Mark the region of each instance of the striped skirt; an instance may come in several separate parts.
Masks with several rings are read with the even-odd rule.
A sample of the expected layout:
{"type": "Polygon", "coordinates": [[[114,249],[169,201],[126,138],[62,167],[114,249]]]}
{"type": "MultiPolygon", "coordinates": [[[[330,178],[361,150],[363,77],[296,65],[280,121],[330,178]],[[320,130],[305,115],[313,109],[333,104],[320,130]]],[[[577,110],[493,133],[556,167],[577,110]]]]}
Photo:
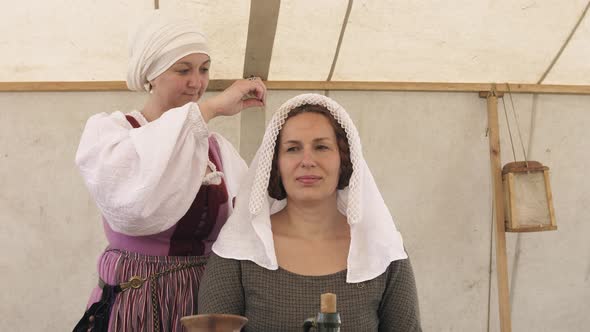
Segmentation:
{"type": "MultiPolygon", "coordinates": [[[[101,256],[98,263],[99,276],[106,284],[115,285],[129,281],[131,277],[138,276],[147,280],[138,288],[131,288],[117,294],[112,309],[109,322],[109,331],[184,331],[179,321],[182,316],[197,314],[197,298],[199,285],[203,275],[208,256],[151,256],[112,249],[108,249],[101,256]]],[[[93,290],[88,306],[99,300],[102,294],[102,289],[98,287],[93,290]]]]}

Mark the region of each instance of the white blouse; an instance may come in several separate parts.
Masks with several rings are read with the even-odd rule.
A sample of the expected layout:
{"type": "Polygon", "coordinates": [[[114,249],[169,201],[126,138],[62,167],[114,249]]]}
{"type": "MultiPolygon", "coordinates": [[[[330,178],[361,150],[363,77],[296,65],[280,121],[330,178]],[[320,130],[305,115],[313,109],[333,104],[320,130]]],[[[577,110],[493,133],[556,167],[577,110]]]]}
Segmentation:
{"type": "Polygon", "coordinates": [[[224,176],[230,201],[237,193],[240,182],[247,169],[247,165],[228,140],[216,133],[211,133],[218,143],[223,167],[223,175],[212,167],[213,172],[206,175],[207,166],[212,164],[208,157],[209,144],[208,139],[210,134],[201,114],[198,104],[192,102],[183,106],[167,111],[158,119],[148,123],[141,113],[136,111],[129,113],[141,124],[141,128],[133,128],[122,112],[102,113],[90,117],[84,129],[75,159],[85,183],[104,217],[113,230],[124,234],[136,236],[156,234],[170,228],[188,211],[201,185],[218,182],[215,178],[224,176]]]}

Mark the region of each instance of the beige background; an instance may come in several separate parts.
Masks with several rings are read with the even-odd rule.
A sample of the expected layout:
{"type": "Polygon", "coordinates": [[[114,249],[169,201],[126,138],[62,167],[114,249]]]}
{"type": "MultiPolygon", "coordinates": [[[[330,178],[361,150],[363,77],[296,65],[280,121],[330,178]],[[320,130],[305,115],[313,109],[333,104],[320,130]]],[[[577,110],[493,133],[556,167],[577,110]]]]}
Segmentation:
{"type": "MultiPolygon", "coordinates": [[[[330,94],[350,112],[363,140],[365,156],[401,232],[415,267],[424,331],[494,331],[498,331],[497,294],[493,268],[491,188],[485,101],[473,93],[334,92],[330,94]]],[[[0,325],[4,331],[70,331],[83,313],[90,290],[96,282],[96,259],[106,244],[98,214],[74,165],[74,156],[85,121],[93,113],[141,108],[145,95],[129,92],[0,92],[0,281],[4,288],[0,309],[0,325]]],[[[444,2],[429,0],[397,1],[354,0],[332,79],[339,81],[458,82],[537,83],[568,38],[589,0],[549,1],[515,0],[476,1],[462,0],[444,2]]],[[[528,156],[550,167],[558,231],[507,235],[513,328],[515,332],[544,331],[583,332],[590,326],[590,176],[590,96],[559,95],[514,95],[514,101],[528,156]]],[[[0,0],[0,82],[37,81],[118,81],[125,79],[128,29],[153,8],[154,0],[0,0]]],[[[269,80],[327,80],[348,1],[337,0],[282,0],[269,70],[269,80]]],[[[179,11],[195,19],[211,39],[212,79],[239,79],[244,72],[250,1],[240,0],[208,1],[159,0],[161,8],[179,11]]],[[[249,110],[235,117],[213,120],[210,128],[223,133],[248,160],[255,153],[267,120],[282,102],[303,91],[270,91],[266,110],[249,110]]],[[[585,17],[543,83],[590,85],[590,19],[585,17]]],[[[513,160],[501,101],[502,163],[513,160]]],[[[512,122],[518,159],[522,159],[515,128],[512,122]]]]}

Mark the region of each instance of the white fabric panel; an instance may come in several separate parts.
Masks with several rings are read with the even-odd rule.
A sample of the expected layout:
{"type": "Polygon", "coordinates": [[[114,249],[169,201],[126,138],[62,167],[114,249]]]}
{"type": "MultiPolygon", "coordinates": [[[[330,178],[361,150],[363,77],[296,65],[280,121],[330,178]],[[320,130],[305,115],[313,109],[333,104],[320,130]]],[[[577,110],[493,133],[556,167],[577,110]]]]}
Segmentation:
{"type": "Polygon", "coordinates": [[[230,79],[241,78],[243,73],[250,9],[250,1],[236,0],[212,1],[160,0],[160,8],[165,9],[176,8],[187,16],[195,18],[207,36],[212,62],[210,79],[230,79]]]}
{"type": "Polygon", "coordinates": [[[54,0],[50,1],[24,0],[17,2],[2,0],[0,5],[3,9],[0,18],[1,43],[2,51],[0,55],[0,81],[61,81],[84,80],[124,80],[127,69],[127,32],[131,23],[141,15],[153,8],[153,0],[132,0],[128,1],[110,0],[97,1],[93,0],[54,0]]]}
{"type": "MultiPolygon", "coordinates": [[[[535,83],[547,68],[583,11],[586,0],[559,1],[501,0],[491,2],[462,0],[447,2],[430,0],[398,1],[356,0],[353,6],[333,80],[380,81],[473,82],[514,82],[535,83]]],[[[124,80],[127,61],[127,37],[129,29],[154,6],[153,0],[105,1],[84,0],[18,1],[0,0],[1,8],[11,8],[0,15],[1,44],[3,51],[0,55],[0,81],[21,81],[124,80]]],[[[281,4],[269,76],[270,80],[325,80],[328,76],[348,2],[339,0],[283,0],[281,4]]],[[[211,79],[231,79],[242,77],[251,2],[241,0],[207,1],[160,0],[160,7],[164,9],[176,8],[197,20],[209,38],[213,62],[211,79]]],[[[552,71],[544,82],[550,84],[590,84],[590,42],[590,21],[588,17],[582,24],[552,71]]]]}
{"type": "MultiPolygon", "coordinates": [[[[590,12],[581,23],[559,59],[543,83],[548,84],[561,84],[561,83],[585,85],[590,84],[590,12]]],[[[576,22],[570,22],[573,27],[576,22]]]]}
{"type": "MultiPolygon", "coordinates": [[[[586,1],[554,1],[534,2],[526,0],[473,1],[467,0],[449,2],[429,1],[366,1],[355,1],[333,80],[404,81],[478,82],[536,82],[549,65],[581,13],[586,1]]],[[[567,83],[566,76],[561,83],[567,83]]],[[[583,61],[577,53],[578,61],[583,61]]]]}
{"type": "Polygon", "coordinates": [[[325,1],[309,0],[299,1],[289,0],[280,2],[281,4],[269,75],[269,80],[317,80],[322,81],[327,79],[335,53],[342,24],[346,11],[347,1],[333,0],[325,1]]]}

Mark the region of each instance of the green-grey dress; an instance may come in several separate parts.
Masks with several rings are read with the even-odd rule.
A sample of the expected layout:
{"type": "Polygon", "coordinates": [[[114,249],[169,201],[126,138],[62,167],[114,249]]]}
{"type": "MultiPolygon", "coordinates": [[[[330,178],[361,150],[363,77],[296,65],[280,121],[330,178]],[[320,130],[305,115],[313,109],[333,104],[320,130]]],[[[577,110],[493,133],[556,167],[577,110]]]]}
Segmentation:
{"type": "Polygon", "coordinates": [[[369,281],[358,283],[346,283],[346,270],[329,275],[319,276],[305,276],[296,274],[280,268],[274,271],[263,268],[250,261],[227,259],[212,254],[199,290],[198,307],[199,313],[222,313],[246,316],[249,320],[243,331],[248,332],[275,332],[302,331],[302,326],[305,319],[316,315],[320,307],[320,295],[327,292],[337,294],[337,309],[341,316],[342,323],[341,332],[382,331],[401,331],[406,332],[421,331],[417,293],[412,267],[409,259],[393,261],[383,274],[369,281]]]}

